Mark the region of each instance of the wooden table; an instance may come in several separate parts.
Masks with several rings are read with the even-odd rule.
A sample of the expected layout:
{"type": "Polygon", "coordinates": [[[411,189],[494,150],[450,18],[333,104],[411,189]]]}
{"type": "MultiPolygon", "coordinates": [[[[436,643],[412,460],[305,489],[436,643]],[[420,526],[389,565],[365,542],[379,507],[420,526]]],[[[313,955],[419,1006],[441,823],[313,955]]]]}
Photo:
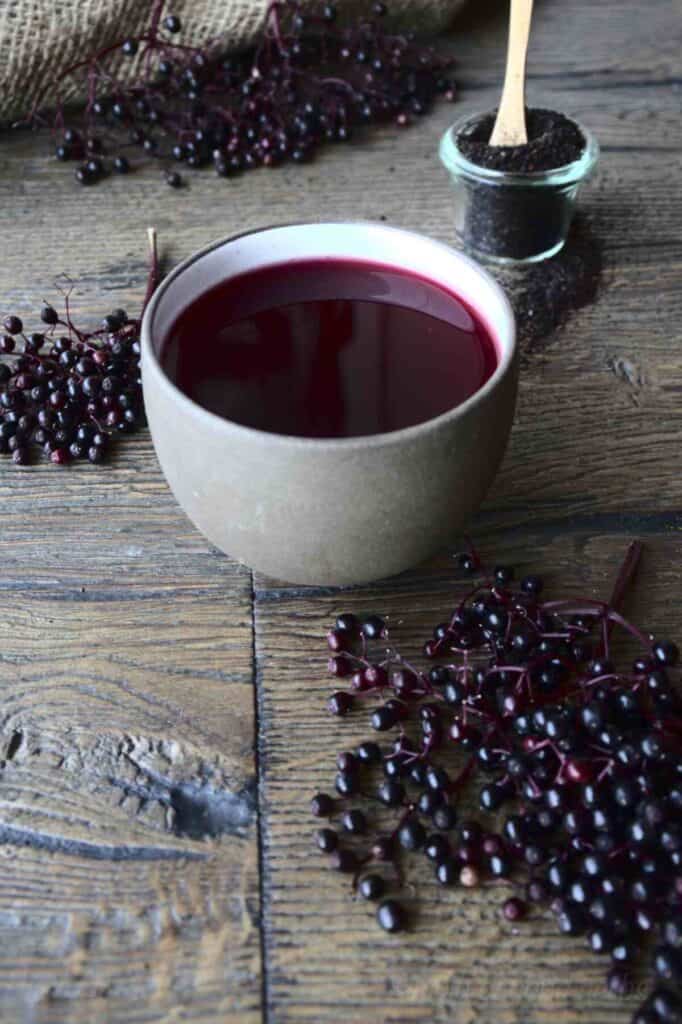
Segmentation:
{"type": "MultiPolygon", "coordinates": [[[[453,600],[453,566],[448,553],[399,578],[343,592],[295,587],[254,574],[215,551],[181,514],[161,475],[148,437],[125,444],[110,468],[0,467],[0,690],[0,1020],[20,1024],[112,1024],[382,1021],[386,1024],[614,1024],[628,1019],[635,997],[622,1003],[604,992],[604,965],[542,915],[516,931],[499,919],[500,889],[439,891],[417,870],[421,906],[411,933],[387,937],[312,848],[308,796],[333,778],[332,752],[366,735],[365,717],[339,724],[326,715],[323,632],[338,609],[373,609],[393,617],[402,646],[412,647],[453,600]]],[[[638,535],[647,545],[632,615],[679,638],[682,394],[681,46],[680,0],[538,0],[531,58],[531,100],[573,113],[593,128],[604,152],[597,180],[583,193],[583,243],[602,245],[604,267],[598,296],[548,337],[527,341],[517,421],[503,471],[472,529],[485,554],[561,581],[562,589],[605,595],[628,540],[638,535]]],[[[439,136],[454,116],[493,105],[504,59],[504,4],[476,0],[451,37],[462,95],[407,132],[384,130],[362,144],[331,149],[311,166],[261,171],[224,184],[200,173],[183,192],[170,192],[154,169],[82,191],[46,152],[45,139],[5,134],[0,152],[0,291],[3,308],[31,318],[63,270],[78,280],[74,301],[86,318],[140,301],[145,275],[145,226],[155,225],[169,265],[218,235],[291,218],[380,218],[451,241],[449,185],[435,155],[439,136]]],[[[529,312],[525,287],[557,272],[546,268],[530,278],[504,277],[529,312]]],[[[574,288],[569,250],[565,286],[574,288]]]]}

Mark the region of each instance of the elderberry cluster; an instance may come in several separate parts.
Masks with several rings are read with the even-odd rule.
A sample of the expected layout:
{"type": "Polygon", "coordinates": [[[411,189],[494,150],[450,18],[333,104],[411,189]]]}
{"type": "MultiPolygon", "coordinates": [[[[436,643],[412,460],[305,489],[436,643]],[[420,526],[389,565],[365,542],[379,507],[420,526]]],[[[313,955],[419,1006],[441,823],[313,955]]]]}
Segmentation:
{"type": "MultiPolygon", "coordinates": [[[[10,454],[15,465],[26,466],[39,451],[54,464],[64,466],[75,460],[86,460],[96,465],[103,461],[115,437],[133,432],[145,423],[140,371],[140,319],[130,318],[124,309],[117,309],[107,315],[96,330],[85,331],[77,327],[71,316],[69,290],[64,293],[64,314],[60,314],[54,306],[45,303],[40,313],[42,331],[26,333],[22,320],[16,315],[5,316],[0,334],[0,454],[10,454]]],[[[155,230],[149,229],[150,265],[143,311],[158,282],[159,272],[155,230]]]]}
{"type": "MultiPolygon", "coordinates": [[[[407,911],[399,900],[405,856],[419,851],[432,865],[438,884],[468,887],[503,878],[517,891],[502,904],[502,915],[511,922],[524,919],[534,904],[549,905],[561,933],[583,937],[589,949],[608,960],[607,986],[616,996],[630,992],[637,972],[649,966],[656,981],[631,1024],[671,1024],[682,1020],[682,703],[672,675],[680,655],[675,644],[643,633],[622,616],[619,606],[640,554],[640,545],[632,545],[609,603],[586,599],[543,600],[543,578],[529,574],[515,587],[513,569],[498,567],[473,587],[436,628],[422,651],[433,666],[421,669],[406,661],[390,644],[385,623],[375,616],[362,620],[349,613],[339,617],[328,636],[331,675],[349,680],[350,689],[333,692],[328,709],[341,716],[369,703],[369,725],[376,737],[338,755],[334,795],[319,792],[312,801],[312,815],[331,820],[315,837],[335,868],[352,874],[359,895],[378,901],[377,922],[390,932],[408,925],[407,911]],[[643,648],[628,668],[615,667],[612,631],[617,627],[643,648]],[[482,820],[460,820],[460,803],[478,777],[477,796],[482,820]],[[386,827],[386,809],[392,810],[393,821],[386,827]],[[393,730],[389,743],[376,741],[393,730]]],[[[460,556],[461,569],[472,574],[481,569],[476,554],[460,556]]]]}
{"type": "Polygon", "coordinates": [[[273,0],[268,9],[262,37],[255,49],[227,58],[173,41],[182,26],[176,15],[163,16],[164,0],[154,0],[148,29],[139,37],[122,40],[68,68],[54,85],[57,96],[63,82],[81,74],[87,82],[88,102],[84,112],[65,126],[63,105],[58,105],[54,125],[59,137],[55,152],[59,161],[77,161],[76,181],[87,186],[101,181],[111,173],[126,174],[133,168],[128,153],[132,147],[161,162],[168,185],[181,188],[184,178],[173,164],[192,169],[212,165],[218,177],[228,177],[256,167],[309,160],[323,142],[347,142],[362,125],[389,121],[403,127],[427,112],[438,94],[454,100],[454,87],[446,72],[450,62],[416,42],[413,34],[395,35],[384,28],[387,6],[379,1],[343,25],[333,2],[313,6],[293,0],[273,0]],[[117,81],[113,65],[121,55],[138,60],[134,82],[117,81]]]}
{"type": "Polygon", "coordinates": [[[24,466],[31,462],[33,453],[41,451],[53,464],[62,465],[84,459],[96,464],[103,461],[114,435],[135,431],[144,421],[139,362],[139,321],[130,321],[124,310],[116,310],[107,316],[99,330],[87,333],[77,330],[70,318],[62,320],[53,305],[45,305],[40,313],[44,331],[25,334],[22,321],[16,316],[7,316],[2,324],[5,333],[0,334],[0,454],[10,453],[14,464],[24,466]]]}

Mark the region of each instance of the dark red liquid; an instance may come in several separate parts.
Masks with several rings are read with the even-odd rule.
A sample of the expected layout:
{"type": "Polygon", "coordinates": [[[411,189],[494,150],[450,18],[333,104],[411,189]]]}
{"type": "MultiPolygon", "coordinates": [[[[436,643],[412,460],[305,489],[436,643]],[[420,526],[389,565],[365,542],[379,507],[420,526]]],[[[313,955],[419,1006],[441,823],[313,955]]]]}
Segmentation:
{"type": "Polygon", "coordinates": [[[454,294],[427,280],[388,266],[357,261],[303,260],[259,268],[218,285],[188,307],[174,324],[161,352],[164,370],[183,392],[199,404],[222,417],[260,430],[307,437],[339,438],[392,431],[428,420],[460,404],[484,384],[496,367],[495,347],[486,328],[454,294]]]}

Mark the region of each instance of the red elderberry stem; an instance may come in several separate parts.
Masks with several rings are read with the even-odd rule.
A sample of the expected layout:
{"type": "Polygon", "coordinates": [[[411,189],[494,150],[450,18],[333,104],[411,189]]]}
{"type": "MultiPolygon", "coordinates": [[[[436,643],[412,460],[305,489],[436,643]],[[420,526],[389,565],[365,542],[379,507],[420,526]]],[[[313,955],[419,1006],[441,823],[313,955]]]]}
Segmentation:
{"type": "MultiPolygon", "coordinates": [[[[615,582],[609,605],[612,612],[619,613],[629,586],[632,582],[642,555],[643,545],[638,541],[633,541],[629,546],[615,582]]],[[[610,616],[602,622],[602,641],[601,646],[604,656],[609,657],[609,639],[616,621],[610,616]]]]}
{"type": "Polygon", "coordinates": [[[276,43],[281,51],[284,47],[284,41],[282,36],[279,15],[279,9],[281,5],[280,0],[274,0],[268,6],[266,12],[265,23],[271,29],[276,43]]]}
{"type": "Polygon", "coordinates": [[[597,599],[579,597],[555,600],[543,603],[540,607],[540,611],[553,612],[575,615],[593,615],[603,613],[607,610],[608,606],[605,602],[597,599]]]}
{"type": "Polygon", "coordinates": [[[614,623],[620,626],[628,632],[644,646],[650,649],[651,643],[651,639],[640,630],[623,617],[619,612],[612,611],[607,615],[614,623]]]}
{"type": "Polygon", "coordinates": [[[321,86],[325,86],[329,85],[337,87],[356,96],[357,92],[350,83],[335,77],[326,77],[324,78],[316,78],[316,82],[321,86]]]}
{"type": "Polygon", "coordinates": [[[620,611],[621,606],[626,593],[627,589],[632,582],[643,551],[643,546],[641,542],[637,541],[633,541],[629,546],[624,560],[615,583],[610,602],[610,607],[616,612],[620,611]]]}
{"type": "Polygon", "coordinates": [[[75,335],[79,341],[86,341],[86,335],[75,326],[71,318],[70,309],[70,296],[73,286],[73,285],[66,290],[61,289],[64,297],[64,302],[66,322],[65,326],[66,326],[70,333],[75,335]]]}
{"type": "Polygon", "coordinates": [[[158,254],[157,235],[155,228],[149,227],[147,230],[149,246],[149,253],[150,263],[146,291],[142,307],[142,314],[143,314],[159,282],[160,271],[158,254]]]}
{"type": "MultiPolygon", "coordinates": [[[[121,49],[126,39],[120,39],[99,51],[94,55],[83,59],[69,66],[54,80],[48,81],[35,100],[28,119],[29,123],[33,122],[48,90],[53,89],[71,75],[83,68],[96,68],[98,63],[109,54],[121,49]]],[[[139,38],[140,42],[147,41],[147,36],[139,38]]]]}
{"type": "Polygon", "coordinates": [[[145,78],[149,80],[151,69],[151,59],[155,48],[156,48],[159,26],[166,0],[156,0],[152,9],[148,34],[149,39],[144,53],[145,69],[145,78]]]}

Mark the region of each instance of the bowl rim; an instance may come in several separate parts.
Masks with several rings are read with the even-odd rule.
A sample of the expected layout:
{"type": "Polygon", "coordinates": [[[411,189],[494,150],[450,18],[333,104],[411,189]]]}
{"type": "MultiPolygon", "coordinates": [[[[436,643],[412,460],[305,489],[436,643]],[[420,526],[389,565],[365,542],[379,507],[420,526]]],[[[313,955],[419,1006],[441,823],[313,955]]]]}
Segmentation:
{"type": "MultiPolygon", "coordinates": [[[[177,265],[156,288],[143,314],[140,334],[143,394],[150,385],[146,370],[150,365],[155,375],[154,387],[161,386],[171,399],[189,414],[200,419],[230,437],[238,436],[248,440],[296,449],[348,451],[386,446],[408,442],[441,426],[461,418],[490,395],[497,387],[513,364],[517,354],[517,336],[515,315],[505,291],[492,275],[477,261],[459,250],[420,232],[374,221],[348,219],[335,221],[296,221],[273,224],[246,230],[213,241],[195,252],[177,265]],[[261,430],[220,416],[206,409],[183,392],[165,372],[158,358],[152,342],[155,312],[164,294],[188,268],[217,249],[254,234],[290,228],[319,227],[342,227],[346,226],[379,229],[383,232],[394,232],[407,241],[412,237],[424,240],[465,264],[495,292],[504,318],[507,337],[502,341],[488,324],[498,349],[498,364],[487,381],[466,400],[436,416],[407,427],[380,433],[337,438],[305,437],[261,430]]],[[[478,315],[485,319],[481,312],[473,307],[478,315]]],[[[395,265],[400,268],[399,259],[395,265]]]]}
{"type": "Polygon", "coordinates": [[[599,159],[600,151],[599,144],[593,133],[574,117],[565,114],[577,127],[585,140],[585,146],[579,157],[570,162],[551,169],[529,172],[509,171],[487,168],[473,162],[463,155],[457,143],[457,137],[466,128],[496,112],[493,110],[473,112],[463,116],[453,123],[444,133],[439,144],[439,156],[442,164],[452,175],[459,174],[468,178],[500,185],[534,187],[566,185],[582,181],[590,174],[599,159]]]}

